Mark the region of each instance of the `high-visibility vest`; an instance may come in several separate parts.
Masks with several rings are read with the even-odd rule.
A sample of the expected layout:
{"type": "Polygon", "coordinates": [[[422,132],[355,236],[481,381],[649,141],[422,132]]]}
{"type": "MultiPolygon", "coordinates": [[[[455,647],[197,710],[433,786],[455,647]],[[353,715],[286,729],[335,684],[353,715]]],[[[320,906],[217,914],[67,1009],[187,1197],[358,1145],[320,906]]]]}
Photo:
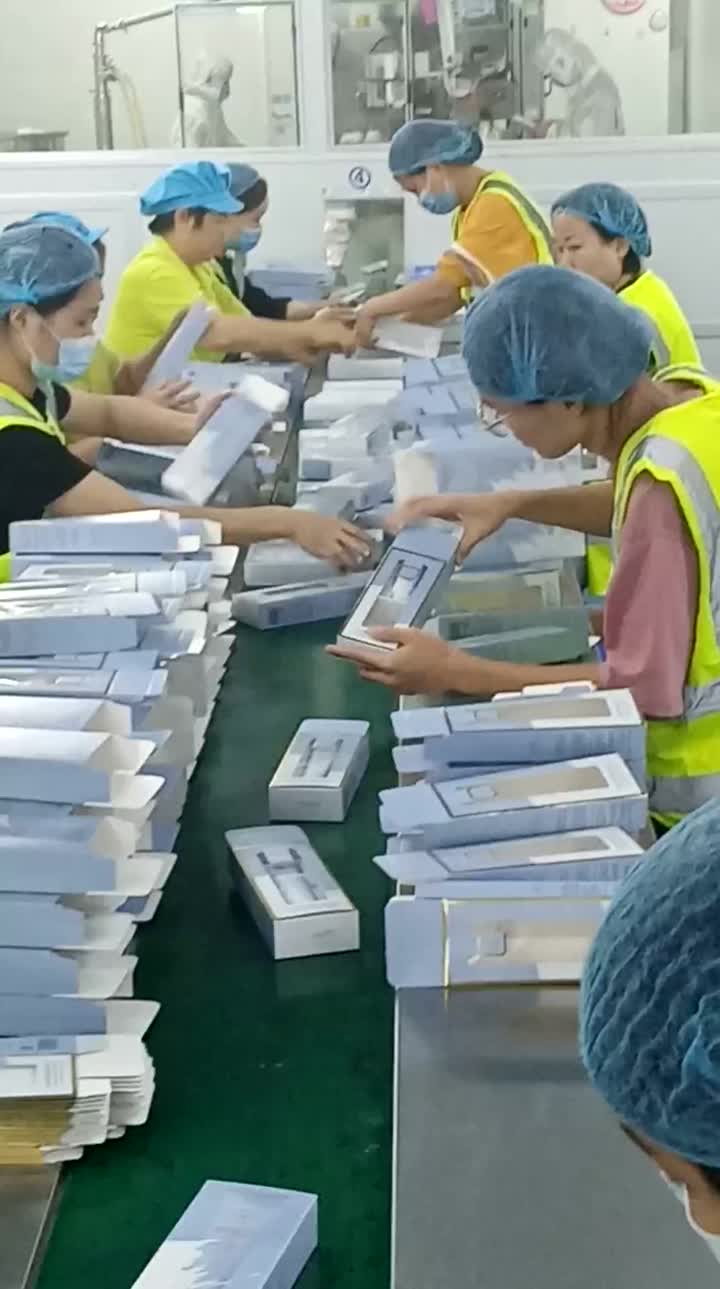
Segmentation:
{"type": "MultiPolygon", "coordinates": [[[[514,181],[510,176],[500,171],[492,171],[483,177],[473,197],[467,206],[459,209],[454,213],[452,225],[452,235],[454,244],[461,243],[463,227],[475,204],[484,193],[493,192],[502,196],[513,208],[521,220],[535,246],[537,264],[553,264],[552,243],[552,233],[540,210],[514,181]]],[[[462,297],[466,304],[473,300],[473,287],[462,288],[462,297]]]]}
{"type": "MultiPolygon", "coordinates": [[[[611,540],[594,536],[588,539],[586,551],[586,588],[591,597],[605,597],[612,576],[613,566],[611,540]]],[[[720,384],[708,375],[699,363],[677,363],[656,369],[652,378],[659,383],[679,382],[695,385],[706,393],[713,389],[720,389],[720,384]]]]}
{"type": "MultiPolygon", "coordinates": [[[[49,411],[43,416],[33,404],[13,388],[0,382],[0,432],[6,428],[28,427],[36,431],[39,430],[57,438],[64,444],[66,439],[61,428],[49,411]]],[[[0,582],[9,581],[11,573],[11,562],[9,552],[0,554],[0,582]]]]}
{"type": "Polygon", "coordinates": [[[683,715],[677,720],[648,721],[647,757],[652,811],[667,826],[720,794],[720,384],[696,373],[694,381],[706,390],[702,397],[667,408],[634,433],[624,444],[617,464],[614,488],[613,540],[617,556],[632,486],[643,472],[671,487],[696,551],[699,574],[695,632],[684,692],[683,715]]]}
{"type": "Polygon", "coordinates": [[[665,281],[649,270],[643,270],[637,278],[619,291],[618,295],[621,300],[642,312],[653,327],[653,342],[651,354],[650,373],[654,375],[657,371],[671,364],[701,367],[701,356],[689,323],[673,293],[665,281]]]}

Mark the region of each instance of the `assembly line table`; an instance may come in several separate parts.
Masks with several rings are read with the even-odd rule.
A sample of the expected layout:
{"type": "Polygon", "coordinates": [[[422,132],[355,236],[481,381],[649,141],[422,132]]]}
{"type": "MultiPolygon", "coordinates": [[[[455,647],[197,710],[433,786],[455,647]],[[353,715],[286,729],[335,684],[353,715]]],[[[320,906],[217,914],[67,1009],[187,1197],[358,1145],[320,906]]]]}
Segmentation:
{"type": "Polygon", "coordinates": [[[393,1289],[698,1289],[717,1289],[718,1265],[688,1225],[683,1210],[641,1154],[625,1138],[585,1078],[577,1054],[577,993],[575,989],[405,990],[398,995],[396,1009],[393,1289]]]}

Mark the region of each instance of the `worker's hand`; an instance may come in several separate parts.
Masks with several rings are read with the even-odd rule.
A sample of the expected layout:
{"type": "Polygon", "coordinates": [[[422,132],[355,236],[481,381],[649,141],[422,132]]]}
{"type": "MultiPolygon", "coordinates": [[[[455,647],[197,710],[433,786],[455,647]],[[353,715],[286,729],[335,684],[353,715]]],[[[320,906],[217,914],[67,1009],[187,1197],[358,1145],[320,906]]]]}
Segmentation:
{"type": "Polygon", "coordinates": [[[456,667],[463,659],[459,650],[435,636],[410,628],[375,628],[369,633],[376,639],[398,645],[395,649],[382,650],[344,644],[328,645],[327,652],[339,658],[353,662],[362,678],[384,685],[399,694],[439,694],[453,690],[456,667]]]}
{"type": "Polygon", "coordinates": [[[205,425],[212,416],[225,401],[232,396],[233,391],[230,389],[218,392],[211,395],[200,396],[196,407],[194,429],[196,434],[205,425]]]}
{"type": "Polygon", "coordinates": [[[289,510],[290,528],[289,536],[309,553],[322,559],[329,560],[341,569],[354,570],[368,558],[371,548],[366,535],[350,523],[307,511],[289,510]]]}
{"type": "MultiPolygon", "coordinates": [[[[348,326],[336,318],[328,316],[327,311],[321,311],[307,326],[311,346],[318,353],[342,353],[349,356],[356,351],[356,340],[352,326],[348,326]]],[[[354,312],[351,319],[354,323],[354,312]]]]}
{"type": "Polygon", "coordinates": [[[368,301],[358,309],[355,315],[355,335],[358,348],[370,348],[374,347],[373,333],[379,317],[373,310],[372,301],[368,301]]]}
{"type": "Polygon", "coordinates": [[[496,532],[514,513],[514,493],[509,491],[495,493],[479,494],[450,494],[416,498],[401,505],[386,521],[387,530],[397,533],[403,528],[430,518],[435,518],[462,523],[464,532],[457,556],[457,564],[461,563],[480,541],[496,532]]]}
{"type": "Polygon", "coordinates": [[[354,307],[337,304],[327,304],[319,307],[314,316],[318,321],[322,320],[329,321],[338,322],[347,327],[354,328],[357,312],[354,307]]]}
{"type": "Polygon", "coordinates": [[[167,410],[186,412],[196,412],[200,399],[199,391],[193,388],[191,381],[187,380],[176,380],[174,381],[166,381],[140,395],[145,399],[167,410]]]}

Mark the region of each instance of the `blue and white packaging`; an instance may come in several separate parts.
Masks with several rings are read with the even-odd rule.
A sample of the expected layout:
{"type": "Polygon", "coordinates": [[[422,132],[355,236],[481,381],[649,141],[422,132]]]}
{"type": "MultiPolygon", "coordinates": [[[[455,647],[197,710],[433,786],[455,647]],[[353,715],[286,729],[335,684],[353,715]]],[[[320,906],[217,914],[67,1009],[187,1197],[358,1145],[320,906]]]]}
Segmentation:
{"type": "MultiPolygon", "coordinates": [[[[264,630],[344,617],[350,612],[367,584],[367,576],[364,572],[336,576],[321,582],[295,584],[249,590],[236,594],[232,601],[233,616],[237,621],[264,630]]],[[[0,693],[2,693],[2,683],[0,678],[0,693]]]]}
{"type": "Polygon", "coordinates": [[[348,472],[334,476],[327,482],[321,483],[316,491],[316,496],[320,499],[338,497],[351,503],[352,513],[370,509],[390,501],[392,497],[393,481],[392,467],[389,462],[365,461],[348,472]]]}
{"type": "MultiPolygon", "coordinates": [[[[254,543],[248,550],[244,565],[244,582],[249,588],[287,585],[294,583],[325,581],[337,575],[337,567],[329,560],[314,556],[305,551],[296,543],[282,539],[254,543]]],[[[383,539],[383,534],[367,532],[369,554],[358,567],[370,570],[377,562],[383,539]]]]}
{"type": "Polygon", "coordinates": [[[162,486],[169,494],[198,506],[205,505],[268,422],[268,414],[265,409],[238,395],[233,395],[225,400],[179,455],[174,458],[162,474],[162,486]]]}
{"type": "Polygon", "coordinates": [[[0,896],[0,946],[8,948],[43,949],[79,953],[84,951],[122,954],[135,934],[135,926],[131,918],[121,914],[91,915],[70,907],[65,907],[56,896],[39,899],[28,894],[24,896],[0,896]]]}
{"type": "Polygon", "coordinates": [[[320,859],[303,831],[297,827],[280,825],[230,831],[225,835],[231,854],[231,876],[236,887],[249,907],[253,917],[276,960],[356,950],[359,946],[359,914],[320,859]]]}
{"type": "Polygon", "coordinates": [[[174,865],[174,857],[145,855],[124,859],[104,857],[92,850],[91,846],[66,839],[56,840],[39,836],[6,835],[0,836],[0,896],[23,896],[34,895],[66,897],[91,895],[112,897],[106,906],[108,912],[130,897],[144,897],[163,887],[174,865]]]}
{"type": "Polygon", "coordinates": [[[380,825],[386,834],[411,834],[418,843],[416,850],[546,834],[565,830],[617,826],[631,833],[640,833],[647,819],[647,798],[620,757],[608,755],[485,775],[474,775],[431,784],[425,783],[381,791],[380,825]]]}
{"type": "Polygon", "coordinates": [[[369,722],[351,720],[308,719],[301,722],[271,779],[268,791],[270,819],[285,820],[337,822],[343,821],[367,767],[369,756],[369,722]]]}
{"type": "Polygon", "coordinates": [[[201,538],[188,531],[187,522],[173,512],[149,510],[84,517],[18,521],[10,525],[10,550],[13,555],[34,554],[55,555],[88,554],[93,555],[138,554],[185,555],[200,550],[201,538]]]}
{"type": "Polygon", "coordinates": [[[29,730],[36,729],[68,730],[117,735],[126,738],[132,734],[131,717],[128,707],[117,703],[93,699],[56,697],[4,696],[0,684],[0,727],[12,727],[29,730]]]}
{"type": "Polygon", "coordinates": [[[157,669],[151,670],[132,664],[137,654],[127,651],[128,665],[119,670],[65,668],[48,666],[45,659],[41,669],[28,665],[28,659],[24,660],[25,666],[10,668],[6,659],[0,660],[0,696],[25,696],[98,699],[131,704],[152,703],[161,697],[165,690],[168,678],[167,671],[157,669]]]}
{"type": "Polygon", "coordinates": [[[462,533],[460,526],[432,520],[426,525],[404,528],[388,550],[362,596],[338,636],[338,642],[360,643],[374,648],[391,649],[397,647],[377,640],[369,634],[373,627],[421,626],[440,597],[451,576],[462,533]]]}
{"type": "Polygon", "coordinates": [[[452,898],[456,891],[474,881],[504,881],[534,883],[546,881],[558,882],[619,883],[644,854],[642,847],[623,829],[611,827],[516,839],[494,843],[433,849],[428,851],[393,851],[375,858],[374,863],[388,876],[401,885],[412,887],[415,896],[430,898],[452,898]]]}
{"type": "Polygon", "coordinates": [[[523,694],[498,697],[493,702],[400,711],[391,714],[395,735],[402,740],[424,740],[425,755],[432,765],[474,765],[551,763],[568,759],[617,753],[629,764],[642,772],[645,755],[645,726],[629,690],[595,691],[592,686],[566,688],[552,686],[537,692],[532,689],[523,694]]]}
{"type": "Polygon", "coordinates": [[[353,381],[345,380],[336,382],[326,382],[321,392],[307,399],[304,406],[304,424],[307,428],[331,426],[351,415],[385,407],[402,391],[402,381],[353,381]]]}
{"type": "Polygon", "coordinates": [[[207,330],[212,320],[212,311],[204,303],[196,302],[190,309],[162,350],[147,377],[142,390],[149,391],[168,381],[174,382],[180,379],[191,354],[207,330]]]}
{"type": "Polygon", "coordinates": [[[52,729],[24,729],[0,726],[0,797],[19,801],[87,805],[104,805],[121,809],[136,810],[148,806],[162,787],[163,781],[160,777],[138,773],[154,751],[154,744],[148,740],[123,738],[112,735],[52,729]]]}
{"type": "Polygon", "coordinates": [[[497,984],[572,984],[579,982],[588,952],[611,899],[589,893],[546,884],[542,893],[529,899],[521,884],[502,883],[489,885],[472,897],[444,900],[397,896],[389,901],[385,914],[387,978],[394,988],[423,988],[497,984]]]}
{"type": "Polygon", "coordinates": [[[441,356],[433,360],[426,359],[408,358],[404,361],[403,376],[405,387],[409,388],[419,385],[430,385],[440,382],[468,379],[468,371],[461,353],[441,356]]]}
{"type": "Polygon", "coordinates": [[[400,357],[394,358],[382,357],[369,350],[348,357],[338,354],[331,354],[328,361],[327,376],[330,381],[350,380],[354,381],[377,380],[390,380],[403,381],[405,361],[400,357]]]}
{"type": "Polygon", "coordinates": [[[443,338],[442,328],[407,322],[394,317],[379,318],[373,329],[372,342],[377,348],[422,359],[433,359],[438,356],[443,338]]]}
{"type": "Polygon", "coordinates": [[[292,1289],[317,1245],[317,1199],[316,1195],[227,1182],[207,1181],[182,1217],[135,1283],[132,1289],[167,1289],[171,1286],[204,1284],[219,1289],[292,1289]]]}
{"type": "Polygon", "coordinates": [[[118,993],[128,976],[132,976],[137,961],[135,957],[109,954],[83,955],[61,954],[47,949],[16,949],[0,947],[0,994],[17,997],[28,996],[52,997],[56,995],[106,999],[118,993]]]}
{"type": "Polygon", "coordinates": [[[63,999],[0,996],[0,1056],[38,1055],[58,1053],[79,1054],[83,1052],[103,1050],[108,1037],[117,1034],[133,1035],[141,1039],[158,1014],[160,1004],[134,999],[112,999],[105,1001],[92,1001],[75,997],[63,999]],[[52,1028],[54,1018],[59,1019],[61,1028],[55,1033],[52,1028]]]}

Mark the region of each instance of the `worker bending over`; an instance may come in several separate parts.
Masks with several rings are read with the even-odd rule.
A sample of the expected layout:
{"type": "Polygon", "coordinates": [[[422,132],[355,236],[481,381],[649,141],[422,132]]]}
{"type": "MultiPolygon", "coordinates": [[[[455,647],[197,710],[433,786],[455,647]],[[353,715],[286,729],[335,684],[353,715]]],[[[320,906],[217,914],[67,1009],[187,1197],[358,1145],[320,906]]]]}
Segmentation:
{"type": "Polygon", "coordinates": [[[588,680],[603,688],[630,688],[648,725],[647,751],[652,811],[665,828],[720,792],[720,600],[716,593],[720,575],[720,386],[699,373],[690,384],[651,381],[647,371],[653,334],[644,316],[587,276],[566,269],[540,266],[515,272],[488,290],[468,313],[463,353],[478,393],[521,442],[548,459],[557,459],[579,447],[608,461],[613,471],[613,484],[554,490],[432,497],[409,503],[400,515],[404,523],[430,516],[459,519],[465,527],[462,555],[512,517],[604,536],[613,534],[616,563],[605,606],[604,637],[607,661],[549,668],[475,659],[422,631],[384,630],[382,638],[400,645],[393,651],[342,650],[368,677],[402,692],[453,693],[481,697],[550,681],[588,680]]]}
{"type": "Polygon", "coordinates": [[[120,279],[105,338],[110,351],[125,358],[139,356],[163,337],[179,313],[200,302],[216,311],[193,356],[196,360],[220,362],[229,354],[250,353],[266,358],[297,361],[311,365],[321,352],[352,352],[356,344],[351,330],[335,319],[321,317],[302,322],[286,322],[255,318],[220,278],[215,261],[225,253],[229,217],[242,213],[241,203],[230,193],[230,169],[203,161],[178,166],[158,178],[141,197],[141,212],[150,219],[151,240],[128,265],[120,279]]]}
{"type": "Polygon", "coordinates": [[[442,257],[432,275],[395,291],[370,299],[358,313],[357,332],[359,344],[370,345],[374,325],[381,317],[400,316],[420,322],[437,322],[447,319],[472,298],[474,288],[485,286],[522,265],[552,263],[551,234],[545,219],[529,197],[504,172],[482,169],[475,164],[483,154],[483,142],[477,131],[452,122],[427,119],[406,123],[392,138],[389,153],[389,168],[402,189],[415,195],[423,209],[438,216],[452,215],[452,245],[442,257]]]}
{"type": "MultiPolygon", "coordinates": [[[[99,291],[99,264],[94,250],[85,241],[59,227],[38,223],[0,234],[0,579],[9,577],[9,524],[50,514],[64,516],[91,515],[144,509],[119,485],[100,475],[66,448],[66,430],[83,438],[118,437],[120,406],[124,416],[148,416],[142,399],[97,396],[67,389],[64,382],[79,350],[90,337],[87,292],[99,291]]],[[[234,510],[182,507],[159,500],[158,505],[186,516],[212,518],[221,524],[226,542],[241,545],[272,538],[290,538],[312,553],[344,566],[354,566],[368,550],[364,536],[351,525],[299,510],[273,506],[234,510]]],[[[151,408],[159,416],[176,418],[179,414],[151,408]]]]}
{"type": "MultiPolygon", "coordinates": [[[[720,1262],[720,900],[720,804],[714,801],[695,813],[655,846],[625,881],[596,936],[585,967],[580,1003],[582,1057],[593,1085],[614,1112],[627,1136],[643,1151],[682,1206],[690,1226],[705,1243],[716,1262],[720,1262]]],[[[613,1185],[610,1176],[597,1185],[613,1185]]]]}

